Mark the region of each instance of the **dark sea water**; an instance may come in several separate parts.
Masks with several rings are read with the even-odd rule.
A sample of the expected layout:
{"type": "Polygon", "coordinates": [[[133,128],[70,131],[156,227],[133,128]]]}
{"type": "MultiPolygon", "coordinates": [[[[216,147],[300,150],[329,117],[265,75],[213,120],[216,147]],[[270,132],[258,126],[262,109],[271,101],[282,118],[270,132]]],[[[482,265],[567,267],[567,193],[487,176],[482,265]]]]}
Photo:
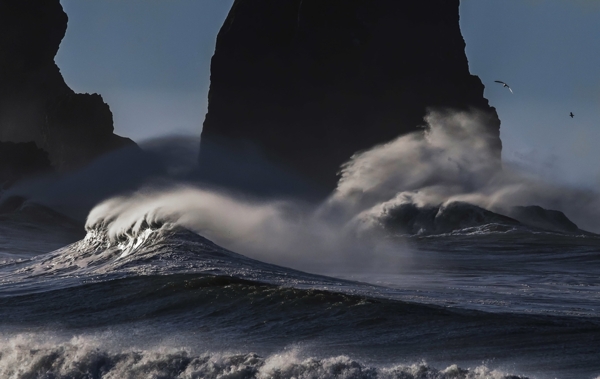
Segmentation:
{"type": "Polygon", "coordinates": [[[600,242],[599,236],[539,232],[520,227],[506,228],[490,225],[429,237],[403,237],[403,245],[412,252],[400,271],[362,272],[329,267],[325,275],[310,274],[254,260],[225,249],[184,228],[166,225],[147,226],[138,233],[111,242],[102,226],[89,230],[83,239],[76,227],[55,219],[28,223],[7,217],[3,220],[0,280],[0,378],[402,378],[596,378],[600,376],[600,242]],[[33,227],[37,228],[38,240],[30,236],[33,227]],[[80,241],[59,248],[68,239],[80,241]]]}

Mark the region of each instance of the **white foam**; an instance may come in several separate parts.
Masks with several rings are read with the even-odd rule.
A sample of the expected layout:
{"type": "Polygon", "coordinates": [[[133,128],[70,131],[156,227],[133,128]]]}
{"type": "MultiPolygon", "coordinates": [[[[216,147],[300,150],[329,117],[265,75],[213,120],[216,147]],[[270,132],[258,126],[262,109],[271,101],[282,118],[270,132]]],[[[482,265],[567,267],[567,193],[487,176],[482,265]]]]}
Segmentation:
{"type": "Polygon", "coordinates": [[[77,336],[65,341],[49,335],[22,334],[5,339],[0,347],[0,377],[7,379],[17,379],[51,377],[77,379],[91,378],[108,379],[158,378],[169,379],[216,378],[279,379],[364,379],[492,379],[515,378],[501,371],[483,365],[472,369],[453,365],[441,370],[422,362],[387,366],[374,366],[366,365],[347,356],[338,356],[319,358],[307,355],[297,348],[263,357],[253,353],[209,352],[198,354],[189,349],[161,348],[138,349],[132,348],[105,347],[101,340],[92,336],[77,336]]]}

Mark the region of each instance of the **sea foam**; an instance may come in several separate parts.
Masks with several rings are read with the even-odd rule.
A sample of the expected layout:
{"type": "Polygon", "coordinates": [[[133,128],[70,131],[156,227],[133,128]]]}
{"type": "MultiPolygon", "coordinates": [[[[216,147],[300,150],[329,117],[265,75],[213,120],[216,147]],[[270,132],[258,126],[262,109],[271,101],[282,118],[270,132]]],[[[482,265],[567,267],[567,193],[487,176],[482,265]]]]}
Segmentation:
{"type": "Polygon", "coordinates": [[[137,378],[166,379],[198,379],[202,378],[221,379],[342,379],[514,379],[526,377],[512,375],[483,365],[472,368],[462,368],[455,364],[442,369],[436,368],[424,362],[383,366],[368,365],[344,355],[324,358],[313,357],[295,349],[287,350],[264,357],[254,353],[216,352],[196,353],[187,349],[158,348],[150,349],[122,348],[104,348],[101,342],[89,337],[77,337],[55,344],[45,338],[41,340],[31,335],[18,335],[3,342],[0,352],[0,377],[8,379],[43,378],[70,379],[133,379],[137,378]]]}

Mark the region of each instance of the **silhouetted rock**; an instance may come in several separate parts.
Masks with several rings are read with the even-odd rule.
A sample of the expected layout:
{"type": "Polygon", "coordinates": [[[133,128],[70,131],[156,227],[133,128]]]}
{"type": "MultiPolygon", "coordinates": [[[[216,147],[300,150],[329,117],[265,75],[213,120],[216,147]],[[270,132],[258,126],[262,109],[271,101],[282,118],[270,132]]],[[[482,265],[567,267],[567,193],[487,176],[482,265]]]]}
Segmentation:
{"type": "Polygon", "coordinates": [[[548,210],[538,206],[522,206],[512,207],[506,210],[500,210],[496,213],[466,202],[455,201],[444,205],[433,205],[419,206],[411,202],[396,204],[386,204],[375,213],[371,213],[365,221],[375,221],[375,225],[378,225],[389,232],[412,235],[428,235],[450,233],[462,230],[472,232],[509,231],[518,227],[520,231],[535,232],[556,232],[566,234],[593,234],[580,229],[560,211],[548,210]]]}
{"type": "Polygon", "coordinates": [[[129,139],[113,135],[112,113],[99,94],[77,94],[68,87],[54,61],[54,57],[65,34],[68,20],[59,0],[0,0],[0,141],[19,142],[33,142],[48,153],[52,166],[60,172],[82,166],[101,154],[134,143],[129,139]]]}
{"type": "Polygon", "coordinates": [[[25,143],[0,142],[0,190],[7,188],[17,181],[23,178],[48,173],[53,171],[48,158],[48,154],[44,151],[38,148],[33,142],[25,143]]]}
{"type": "Polygon", "coordinates": [[[503,226],[515,226],[520,225],[519,221],[487,210],[478,206],[463,202],[452,202],[446,205],[430,206],[426,206],[420,207],[413,203],[405,203],[384,209],[383,213],[378,217],[379,221],[386,230],[396,233],[425,235],[447,233],[463,229],[483,226],[493,224],[503,226]]]}
{"type": "Polygon", "coordinates": [[[504,212],[506,215],[518,220],[525,225],[556,232],[563,232],[572,233],[581,232],[577,225],[567,218],[565,214],[561,211],[545,209],[539,206],[517,206],[511,208],[504,212]]]}
{"type": "MultiPolygon", "coordinates": [[[[212,61],[209,109],[204,125],[201,147],[208,143],[263,156],[331,190],[336,186],[338,168],[356,152],[419,129],[428,108],[433,107],[480,110],[489,114],[489,131],[499,162],[501,147],[498,115],[483,96],[484,87],[478,77],[470,75],[459,25],[459,0],[421,0],[417,1],[381,0],[236,0],[218,36],[215,54],[212,61]]],[[[213,164],[201,149],[200,164],[206,166],[213,164]]]]}

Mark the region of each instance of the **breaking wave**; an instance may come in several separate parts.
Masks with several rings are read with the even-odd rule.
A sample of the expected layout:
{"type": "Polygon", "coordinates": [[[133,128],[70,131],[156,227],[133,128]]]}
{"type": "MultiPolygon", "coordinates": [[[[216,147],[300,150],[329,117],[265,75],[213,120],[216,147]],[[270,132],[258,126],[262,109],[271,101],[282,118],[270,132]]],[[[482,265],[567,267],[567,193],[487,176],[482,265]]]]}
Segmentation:
{"type": "Polygon", "coordinates": [[[253,353],[206,353],[200,354],[183,349],[160,348],[151,350],[129,349],[121,351],[105,349],[93,341],[78,337],[56,345],[33,340],[27,336],[18,336],[4,342],[0,350],[0,377],[8,379],[43,378],[67,379],[132,379],[137,378],[160,379],[292,379],[337,379],[341,378],[354,379],[514,379],[526,377],[511,375],[482,365],[474,368],[462,368],[456,365],[452,365],[444,369],[438,369],[423,362],[408,365],[402,364],[382,367],[368,365],[344,356],[324,358],[305,357],[300,351],[294,349],[263,357],[253,353]]]}
{"type": "Polygon", "coordinates": [[[264,200],[207,186],[198,182],[163,182],[159,185],[145,185],[132,192],[109,198],[93,208],[87,218],[87,231],[103,229],[111,241],[127,241],[129,250],[148,237],[138,234],[153,225],[173,224],[195,232],[226,248],[258,260],[307,271],[326,273],[340,267],[353,270],[378,271],[403,265],[412,253],[404,241],[386,237],[404,235],[446,235],[450,233],[495,233],[503,229],[535,233],[542,231],[581,235],[586,234],[562,212],[527,205],[533,203],[563,210],[594,230],[600,202],[598,195],[551,185],[537,178],[499,166],[495,150],[489,146],[495,139],[485,133],[487,120],[485,115],[475,112],[432,111],[425,120],[423,131],[406,135],[354,155],[341,169],[341,177],[336,191],[322,203],[311,204],[291,199],[264,200]]]}

